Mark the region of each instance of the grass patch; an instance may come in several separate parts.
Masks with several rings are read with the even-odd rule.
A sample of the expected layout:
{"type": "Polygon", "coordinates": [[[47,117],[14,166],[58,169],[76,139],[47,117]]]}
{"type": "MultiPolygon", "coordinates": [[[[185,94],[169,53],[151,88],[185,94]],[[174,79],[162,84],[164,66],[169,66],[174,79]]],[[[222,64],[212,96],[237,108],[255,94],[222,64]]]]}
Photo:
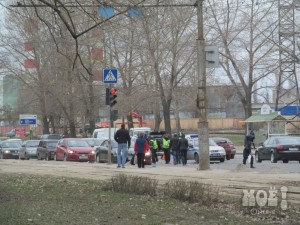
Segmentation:
{"type": "MultiPolygon", "coordinates": [[[[220,195],[217,200],[214,196],[203,198],[211,188],[195,183],[181,182],[180,180],[169,182],[164,187],[158,187],[156,181],[145,178],[125,176],[117,176],[105,182],[92,180],[57,177],[38,176],[14,174],[0,174],[0,225],[21,225],[25,224],[46,225],[108,225],[112,224],[121,225],[136,225],[147,224],[151,225],[176,224],[182,225],[197,224],[268,224],[269,220],[264,220],[262,223],[249,216],[245,222],[244,212],[227,208],[228,203],[220,201],[220,195]],[[202,188],[203,196],[200,198],[197,190],[202,188]],[[174,192],[174,184],[179,190],[174,192]],[[134,190],[133,186],[141,186],[134,190]],[[155,187],[155,192],[149,190],[155,187]],[[124,190],[127,193],[117,193],[124,190]],[[120,188],[120,186],[127,186],[127,188],[120,188]],[[194,199],[201,199],[201,201],[194,201],[194,199]],[[142,189],[145,189],[145,193],[142,193],[142,189]],[[191,189],[185,191],[184,188],[191,189]],[[177,194],[185,192],[187,194],[177,194]]],[[[287,224],[294,224],[290,222],[287,224]]]]}

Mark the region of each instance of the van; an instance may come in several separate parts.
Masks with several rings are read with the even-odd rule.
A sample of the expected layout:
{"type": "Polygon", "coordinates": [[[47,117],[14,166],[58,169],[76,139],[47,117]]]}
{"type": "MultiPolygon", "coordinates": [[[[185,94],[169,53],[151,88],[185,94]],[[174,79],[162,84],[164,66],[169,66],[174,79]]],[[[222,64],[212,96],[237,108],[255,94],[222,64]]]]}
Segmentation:
{"type": "MultiPolygon", "coordinates": [[[[98,128],[100,129],[96,129],[93,131],[92,138],[107,139],[109,138],[109,128],[98,128]]],[[[111,128],[111,139],[115,138],[114,137],[115,132],[120,128],[111,128]]]]}
{"type": "Polygon", "coordinates": [[[146,136],[150,136],[149,135],[151,131],[151,128],[149,127],[141,127],[137,128],[130,128],[129,132],[130,136],[130,137],[134,137],[139,136],[137,135],[141,132],[145,133],[146,136]]]}

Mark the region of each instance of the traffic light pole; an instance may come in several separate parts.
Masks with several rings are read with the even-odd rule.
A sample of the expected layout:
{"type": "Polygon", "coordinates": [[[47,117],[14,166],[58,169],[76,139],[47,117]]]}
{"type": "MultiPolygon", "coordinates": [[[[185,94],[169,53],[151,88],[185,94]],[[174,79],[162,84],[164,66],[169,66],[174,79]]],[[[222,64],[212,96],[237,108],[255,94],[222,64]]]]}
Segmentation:
{"type": "MultiPolygon", "coordinates": [[[[112,122],[111,113],[111,104],[109,104],[109,134],[108,149],[108,164],[111,164],[112,163],[111,160],[112,144],[111,135],[111,120],[112,122]]],[[[111,90],[111,85],[109,85],[109,94],[111,90]]]]}
{"type": "Polygon", "coordinates": [[[205,55],[205,46],[204,31],[203,26],[204,28],[203,3],[204,0],[197,0],[196,7],[197,5],[197,26],[198,30],[197,47],[197,72],[198,82],[197,101],[197,105],[199,112],[198,130],[199,146],[200,151],[199,152],[199,170],[205,170],[209,169],[210,162],[209,155],[208,127],[207,114],[207,107],[206,84],[206,78],[205,55]]]}

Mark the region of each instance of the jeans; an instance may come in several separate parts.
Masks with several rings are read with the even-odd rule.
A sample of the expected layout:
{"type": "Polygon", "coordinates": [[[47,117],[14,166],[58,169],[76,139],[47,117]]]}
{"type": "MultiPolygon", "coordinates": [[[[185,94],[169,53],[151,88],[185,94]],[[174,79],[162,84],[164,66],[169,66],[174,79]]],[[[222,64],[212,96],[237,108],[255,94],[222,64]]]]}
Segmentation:
{"type": "Polygon", "coordinates": [[[123,167],[124,167],[126,162],[127,156],[127,143],[120,143],[118,144],[118,148],[117,157],[118,167],[120,167],[122,163],[122,168],[123,167]]]}

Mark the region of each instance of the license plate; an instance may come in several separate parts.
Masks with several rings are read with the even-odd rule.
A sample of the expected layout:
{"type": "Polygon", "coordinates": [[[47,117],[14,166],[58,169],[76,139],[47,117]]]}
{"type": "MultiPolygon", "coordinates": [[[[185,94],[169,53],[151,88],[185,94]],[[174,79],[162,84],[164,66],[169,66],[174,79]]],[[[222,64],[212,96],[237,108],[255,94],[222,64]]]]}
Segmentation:
{"type": "Polygon", "coordinates": [[[212,153],[213,158],[214,157],[219,156],[221,155],[218,153],[212,153]]]}
{"type": "Polygon", "coordinates": [[[290,151],[298,151],[300,149],[296,148],[289,148],[290,151]]]}
{"type": "Polygon", "coordinates": [[[86,155],[79,155],[79,159],[88,159],[88,156],[86,155]]]}

